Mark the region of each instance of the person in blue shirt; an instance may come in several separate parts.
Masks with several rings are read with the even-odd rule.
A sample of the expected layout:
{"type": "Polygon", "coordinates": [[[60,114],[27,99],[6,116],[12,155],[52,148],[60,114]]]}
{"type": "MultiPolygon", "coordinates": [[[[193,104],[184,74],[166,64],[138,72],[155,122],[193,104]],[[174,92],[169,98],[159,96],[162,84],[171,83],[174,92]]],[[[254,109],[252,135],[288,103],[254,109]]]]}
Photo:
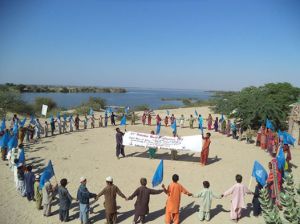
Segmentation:
{"type": "Polygon", "coordinates": [[[78,191],[77,192],[77,199],[79,202],[80,214],[80,218],[81,224],[86,224],[88,223],[89,215],[89,199],[92,198],[96,198],[97,195],[89,192],[86,186],[87,181],[86,178],[82,177],[80,179],[81,186],[80,184],[78,191]]]}

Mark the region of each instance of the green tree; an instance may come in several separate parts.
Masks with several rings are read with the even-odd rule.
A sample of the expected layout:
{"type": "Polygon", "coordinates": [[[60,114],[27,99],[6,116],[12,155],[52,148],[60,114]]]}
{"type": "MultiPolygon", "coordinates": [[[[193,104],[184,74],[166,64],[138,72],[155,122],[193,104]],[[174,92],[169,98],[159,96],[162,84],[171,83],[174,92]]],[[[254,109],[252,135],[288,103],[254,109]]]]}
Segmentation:
{"type": "Polygon", "coordinates": [[[265,122],[267,118],[271,120],[276,128],[282,129],[286,129],[287,125],[287,117],[290,111],[289,105],[297,101],[300,93],[300,88],[294,87],[288,83],[272,83],[259,87],[248,87],[241,90],[241,92],[224,94],[217,98],[216,102],[215,111],[218,113],[222,113],[228,116],[235,118],[240,121],[243,127],[247,127],[249,126],[256,129],[260,126],[262,122],[265,122]],[[235,111],[235,113],[231,112],[235,111]]]}

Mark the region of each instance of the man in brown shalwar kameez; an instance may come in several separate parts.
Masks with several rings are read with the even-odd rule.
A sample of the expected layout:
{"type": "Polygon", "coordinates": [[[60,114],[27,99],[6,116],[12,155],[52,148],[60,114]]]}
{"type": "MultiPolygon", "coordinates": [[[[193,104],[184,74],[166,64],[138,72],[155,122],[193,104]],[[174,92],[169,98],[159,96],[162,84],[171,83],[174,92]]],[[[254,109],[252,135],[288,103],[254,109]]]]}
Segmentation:
{"type": "Polygon", "coordinates": [[[113,184],[113,178],[109,176],[106,179],[107,186],[97,195],[97,199],[103,195],[104,195],[105,199],[104,205],[105,209],[107,224],[116,224],[117,222],[117,209],[116,196],[117,194],[121,197],[125,199],[126,199],[125,195],[123,194],[117,186],[113,184]]]}
{"type": "Polygon", "coordinates": [[[140,180],[141,186],[135,190],[135,191],[129,198],[128,196],[128,200],[132,200],[135,197],[137,197],[137,199],[135,203],[135,213],[134,220],[132,224],[135,224],[140,222],[141,224],[145,223],[145,215],[149,213],[149,205],[150,195],[153,194],[159,194],[163,192],[163,188],[162,190],[158,190],[150,189],[146,187],[147,183],[147,179],[145,178],[141,178],[140,180]]]}

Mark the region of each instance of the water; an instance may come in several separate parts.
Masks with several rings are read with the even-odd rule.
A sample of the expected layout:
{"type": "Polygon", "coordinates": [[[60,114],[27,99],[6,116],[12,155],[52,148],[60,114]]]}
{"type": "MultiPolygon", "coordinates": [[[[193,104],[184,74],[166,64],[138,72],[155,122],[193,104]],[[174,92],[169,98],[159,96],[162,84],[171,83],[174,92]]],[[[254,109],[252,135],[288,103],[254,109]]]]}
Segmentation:
{"type": "Polygon", "coordinates": [[[91,97],[100,97],[106,100],[107,105],[124,106],[134,107],[138,105],[145,104],[149,105],[151,109],[156,109],[163,105],[168,104],[177,106],[181,106],[183,105],[181,101],[162,101],[161,98],[194,98],[204,100],[209,99],[213,93],[196,90],[181,90],[159,89],[152,89],[130,88],[126,88],[128,92],[124,93],[60,93],[22,93],[22,99],[29,103],[33,103],[36,97],[47,97],[51,98],[56,102],[59,107],[70,108],[77,106],[86,101],[91,97]]]}

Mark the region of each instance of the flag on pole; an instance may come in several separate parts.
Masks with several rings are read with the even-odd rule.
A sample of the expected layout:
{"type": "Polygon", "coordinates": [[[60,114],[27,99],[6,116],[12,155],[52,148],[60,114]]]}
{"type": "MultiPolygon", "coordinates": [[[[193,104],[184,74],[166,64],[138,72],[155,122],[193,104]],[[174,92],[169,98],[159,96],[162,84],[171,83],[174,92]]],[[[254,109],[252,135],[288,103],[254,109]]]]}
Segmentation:
{"type": "Polygon", "coordinates": [[[18,160],[18,164],[25,164],[25,153],[23,148],[21,148],[21,149],[18,160]]]}
{"type": "Polygon", "coordinates": [[[30,118],[30,124],[36,125],[35,124],[35,119],[34,115],[31,115],[30,118]]]}
{"type": "Polygon", "coordinates": [[[167,115],[171,114],[170,113],[169,110],[166,110],[167,115]]]}
{"type": "Polygon", "coordinates": [[[266,171],[262,165],[257,161],[255,160],[253,167],[252,176],[256,178],[256,181],[260,183],[263,186],[265,186],[267,178],[268,178],[268,175],[266,171]]]}
{"type": "Polygon", "coordinates": [[[60,112],[57,112],[57,119],[60,119],[60,112]]]}
{"type": "Polygon", "coordinates": [[[25,124],[27,119],[26,120],[26,116],[20,123],[20,127],[24,127],[25,124]]]}
{"type": "Polygon", "coordinates": [[[198,117],[198,111],[197,113],[196,108],[194,113],[196,114],[194,115],[198,117]]]}
{"type": "Polygon", "coordinates": [[[220,120],[221,123],[224,119],[224,115],[222,113],[220,120]]]}
{"type": "Polygon", "coordinates": [[[163,178],[163,160],[161,160],[156,170],[152,179],[152,186],[154,187],[160,184],[161,182],[162,184],[163,178]]]}
{"type": "Polygon", "coordinates": [[[122,120],[121,118],[120,126],[122,126],[126,125],[126,115],[123,115],[122,120]]]}
{"type": "Polygon", "coordinates": [[[17,135],[13,135],[15,136],[12,136],[9,140],[7,145],[10,151],[12,148],[16,148],[18,145],[18,139],[17,135]]]}
{"type": "Polygon", "coordinates": [[[159,135],[160,133],[161,126],[161,122],[159,122],[156,127],[156,135],[159,135]]]}
{"type": "Polygon", "coordinates": [[[65,112],[63,116],[64,121],[68,120],[67,119],[67,116],[65,112]]]}
{"type": "Polygon", "coordinates": [[[18,133],[18,125],[16,121],[13,127],[13,131],[12,129],[14,135],[17,135],[18,133]]]}
{"type": "Polygon", "coordinates": [[[6,128],[6,120],[4,117],[2,120],[1,127],[1,131],[4,131],[6,128]]]}
{"type": "Polygon", "coordinates": [[[127,115],[129,111],[129,107],[128,105],[125,109],[125,114],[127,115]]]}
{"type": "Polygon", "coordinates": [[[285,165],[285,161],[286,161],[284,153],[282,147],[280,147],[277,157],[276,157],[278,165],[279,170],[283,170],[285,165]]]}
{"type": "Polygon", "coordinates": [[[266,121],[266,128],[268,128],[272,130],[274,130],[274,127],[272,123],[268,118],[266,121]]]}
{"type": "Polygon", "coordinates": [[[90,106],[89,114],[90,116],[94,115],[94,112],[92,108],[90,106]]]}
{"type": "Polygon", "coordinates": [[[42,189],[43,188],[45,183],[49,180],[55,175],[51,160],[50,160],[47,166],[44,171],[41,175],[40,182],[40,189],[42,189]]]}
{"type": "Polygon", "coordinates": [[[296,140],[296,139],[292,137],[289,133],[285,131],[281,132],[279,129],[278,132],[279,139],[282,139],[283,143],[286,144],[294,145],[294,144],[296,140]]]}
{"type": "Polygon", "coordinates": [[[0,140],[0,147],[4,148],[7,147],[8,143],[10,139],[9,133],[7,132],[5,132],[5,133],[0,140]]]}

